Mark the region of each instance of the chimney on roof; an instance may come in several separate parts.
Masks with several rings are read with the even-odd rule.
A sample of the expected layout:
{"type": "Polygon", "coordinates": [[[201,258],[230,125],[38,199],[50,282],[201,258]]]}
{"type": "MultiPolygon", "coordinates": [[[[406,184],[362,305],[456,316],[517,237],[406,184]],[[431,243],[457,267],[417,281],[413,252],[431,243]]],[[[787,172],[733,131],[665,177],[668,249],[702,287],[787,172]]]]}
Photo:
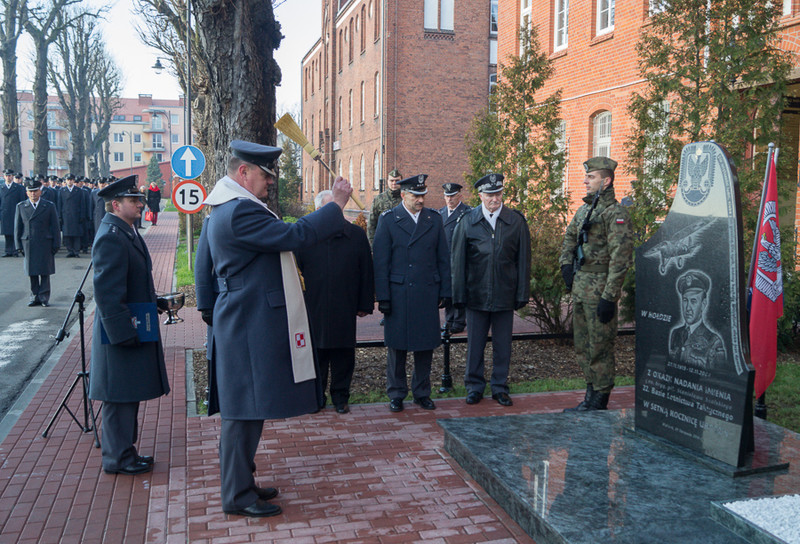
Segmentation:
{"type": "Polygon", "coordinates": [[[151,94],[139,94],[138,97],[138,102],[140,106],[144,106],[147,107],[151,106],[153,102],[151,94]]]}

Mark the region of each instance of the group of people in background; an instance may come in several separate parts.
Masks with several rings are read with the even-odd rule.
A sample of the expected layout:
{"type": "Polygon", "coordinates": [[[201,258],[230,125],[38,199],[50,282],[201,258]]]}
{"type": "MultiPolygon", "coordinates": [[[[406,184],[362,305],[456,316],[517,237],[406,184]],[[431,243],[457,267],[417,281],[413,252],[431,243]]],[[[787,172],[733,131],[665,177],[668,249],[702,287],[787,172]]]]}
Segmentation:
{"type": "MultiPolygon", "coordinates": [[[[67,251],[66,258],[76,258],[89,253],[95,234],[106,212],[105,205],[99,191],[116,180],[115,176],[92,179],[69,173],[65,177],[37,175],[25,178],[22,174],[6,168],[3,173],[4,182],[0,184],[0,232],[4,237],[4,252],[1,257],[24,257],[24,272],[30,277],[31,290],[28,306],[49,306],[50,292],[50,275],[55,274],[55,256],[63,244],[67,251]]],[[[158,183],[152,182],[147,192],[148,207],[153,213],[152,224],[156,224],[161,195],[158,183]]]]}

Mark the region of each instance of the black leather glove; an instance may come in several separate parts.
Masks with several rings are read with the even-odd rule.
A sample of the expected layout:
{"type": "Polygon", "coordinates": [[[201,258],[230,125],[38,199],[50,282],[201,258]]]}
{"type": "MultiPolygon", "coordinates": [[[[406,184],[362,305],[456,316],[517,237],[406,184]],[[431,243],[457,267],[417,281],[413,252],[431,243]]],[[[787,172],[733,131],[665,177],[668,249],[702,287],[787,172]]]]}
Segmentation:
{"type": "Polygon", "coordinates": [[[53,248],[52,250],[52,254],[55,255],[58,253],[59,249],[60,248],[53,248]]]}
{"type": "Polygon", "coordinates": [[[139,340],[138,336],[134,336],[134,337],[119,343],[119,346],[126,347],[134,348],[138,347],[142,344],[139,340]]]}
{"type": "Polygon", "coordinates": [[[201,313],[202,319],[209,327],[213,326],[213,310],[207,310],[201,310],[201,313]]]}
{"type": "Polygon", "coordinates": [[[439,308],[444,308],[452,304],[452,299],[449,297],[443,297],[439,299],[438,309],[439,308]]]}
{"type": "Polygon", "coordinates": [[[384,314],[384,316],[388,316],[391,315],[391,311],[392,307],[390,301],[379,301],[378,304],[378,308],[380,312],[384,314]]]}
{"type": "Polygon", "coordinates": [[[569,292],[572,290],[573,281],[574,277],[574,270],[572,264],[566,264],[561,266],[561,272],[564,283],[566,287],[566,291],[569,292]]]}
{"type": "Polygon", "coordinates": [[[18,252],[20,253],[20,255],[24,256],[24,250],[20,248],[19,250],[18,248],[18,252]]]}
{"type": "Polygon", "coordinates": [[[601,298],[597,308],[597,314],[598,318],[601,323],[605,324],[610,322],[614,316],[616,311],[616,303],[608,301],[602,298],[601,298]]]}
{"type": "Polygon", "coordinates": [[[517,301],[515,304],[514,309],[517,310],[518,310],[528,305],[528,301],[517,301]]]}

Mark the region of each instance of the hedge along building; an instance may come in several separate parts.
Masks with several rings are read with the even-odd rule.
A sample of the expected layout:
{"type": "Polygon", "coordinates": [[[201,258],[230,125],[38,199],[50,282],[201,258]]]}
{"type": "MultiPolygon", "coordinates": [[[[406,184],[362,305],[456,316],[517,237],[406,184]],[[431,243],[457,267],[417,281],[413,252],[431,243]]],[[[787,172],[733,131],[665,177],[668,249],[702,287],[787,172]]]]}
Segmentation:
{"type": "MultiPolygon", "coordinates": [[[[563,142],[568,154],[564,183],[569,192],[573,211],[580,205],[584,194],[582,162],[589,157],[599,155],[610,156],[619,162],[615,184],[618,200],[631,193],[632,175],[627,172],[627,154],[625,146],[635,127],[628,110],[632,94],[644,91],[645,82],[639,71],[636,47],[641,31],[650,21],[651,10],[658,9],[659,0],[503,0],[499,0],[498,51],[500,78],[504,59],[519,53],[518,31],[522,23],[537,27],[541,47],[548,53],[555,70],[553,76],[540,92],[547,96],[560,87],[563,91],[561,105],[563,142]]],[[[800,138],[800,1],[780,0],[782,9],[780,48],[791,53],[792,69],[784,110],[781,116],[781,153],[793,159],[785,161],[789,167],[780,172],[779,183],[795,187],[792,201],[780,203],[782,208],[789,211],[781,216],[782,223],[800,226],[800,215],[797,211],[798,145],[800,138]]]]}
{"type": "MultiPolygon", "coordinates": [[[[428,174],[429,195],[425,205],[433,207],[443,206],[441,183],[453,181],[461,183],[469,168],[465,138],[474,117],[488,105],[488,97],[496,66],[497,0],[459,0],[456,7],[456,0],[322,0],[321,37],[302,59],[302,130],[334,171],[349,178],[357,194],[369,209],[373,198],[382,191],[387,172],[396,166],[405,177],[420,173],[428,174]]],[[[308,203],[318,191],[328,188],[329,176],[321,165],[303,152],[301,198],[308,203]]]]}

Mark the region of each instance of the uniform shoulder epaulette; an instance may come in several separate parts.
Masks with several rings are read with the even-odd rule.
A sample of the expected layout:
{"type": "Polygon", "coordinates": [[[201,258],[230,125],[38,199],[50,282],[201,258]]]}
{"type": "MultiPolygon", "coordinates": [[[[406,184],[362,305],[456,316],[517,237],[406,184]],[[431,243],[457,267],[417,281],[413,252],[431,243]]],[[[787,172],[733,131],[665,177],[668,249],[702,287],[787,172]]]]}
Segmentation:
{"type": "Polygon", "coordinates": [[[109,227],[109,232],[114,233],[116,234],[118,231],[118,226],[116,225],[111,225],[110,229],[109,227]]]}
{"type": "Polygon", "coordinates": [[[387,210],[385,210],[385,211],[381,213],[381,216],[389,214],[392,210],[392,208],[391,208],[387,210]]]}
{"type": "Polygon", "coordinates": [[[523,220],[527,222],[527,220],[525,216],[518,210],[512,208],[508,208],[510,209],[519,215],[523,220]]]}

